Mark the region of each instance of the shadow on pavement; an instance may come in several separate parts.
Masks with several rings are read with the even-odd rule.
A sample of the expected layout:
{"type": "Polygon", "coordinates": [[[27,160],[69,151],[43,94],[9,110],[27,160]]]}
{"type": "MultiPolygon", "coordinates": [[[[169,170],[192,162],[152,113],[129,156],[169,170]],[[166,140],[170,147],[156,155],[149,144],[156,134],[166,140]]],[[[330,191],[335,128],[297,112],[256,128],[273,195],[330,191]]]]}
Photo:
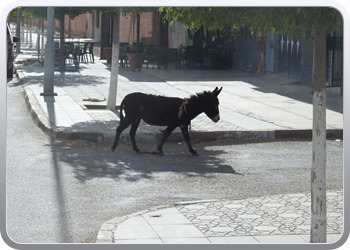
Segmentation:
{"type": "MultiPolygon", "coordinates": [[[[154,179],[155,174],[161,172],[171,172],[180,173],[186,176],[199,176],[207,178],[214,178],[213,174],[218,173],[242,175],[234,171],[233,167],[228,165],[216,156],[218,156],[226,153],[221,150],[207,150],[202,147],[197,148],[200,156],[193,156],[189,153],[186,145],[178,145],[171,143],[165,146],[165,155],[161,156],[148,154],[136,154],[132,149],[131,145],[119,145],[114,153],[110,152],[110,144],[103,144],[99,145],[79,140],[67,141],[57,142],[54,148],[54,153],[60,161],[65,162],[74,168],[75,177],[82,182],[97,178],[108,178],[132,182],[136,182],[141,179],[154,179]],[[73,146],[75,153],[70,152],[73,146]]],[[[156,144],[149,144],[139,143],[140,148],[151,151],[156,148],[156,144]]]]}

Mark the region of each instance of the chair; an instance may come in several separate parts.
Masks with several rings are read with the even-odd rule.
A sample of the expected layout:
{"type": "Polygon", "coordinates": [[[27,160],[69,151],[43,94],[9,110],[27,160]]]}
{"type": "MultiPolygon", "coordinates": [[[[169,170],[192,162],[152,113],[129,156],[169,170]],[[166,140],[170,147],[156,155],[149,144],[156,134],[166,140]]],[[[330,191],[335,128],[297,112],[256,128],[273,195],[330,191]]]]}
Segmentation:
{"type": "Polygon", "coordinates": [[[90,55],[90,61],[94,62],[94,56],[93,52],[94,42],[91,42],[89,48],[88,54],[90,55]]]}
{"type": "Polygon", "coordinates": [[[128,51],[128,48],[129,44],[127,43],[120,43],[119,59],[120,63],[120,64],[122,67],[127,66],[127,55],[126,55],[128,51]],[[125,66],[124,64],[125,61],[125,66]]]}
{"type": "Polygon", "coordinates": [[[70,56],[73,54],[74,54],[74,44],[72,43],[66,43],[64,44],[65,50],[65,61],[67,61],[67,60],[72,63],[73,63],[73,57],[70,56]]]}
{"type": "Polygon", "coordinates": [[[206,69],[205,68],[211,69],[212,67],[212,60],[213,52],[208,50],[207,48],[202,52],[203,54],[202,58],[203,60],[203,65],[202,69],[206,69]]]}
{"type": "Polygon", "coordinates": [[[165,50],[165,68],[166,70],[168,68],[168,64],[174,62],[175,64],[175,68],[178,64],[179,69],[181,69],[180,59],[178,51],[176,48],[170,48],[165,50]]]}
{"type": "Polygon", "coordinates": [[[193,56],[193,62],[195,63],[194,66],[200,65],[199,66],[199,68],[202,68],[204,61],[202,51],[203,53],[203,49],[200,47],[194,47],[193,56]]]}
{"type": "MultiPolygon", "coordinates": [[[[138,53],[140,54],[144,52],[144,45],[141,41],[138,45],[139,46],[138,49],[138,53]]],[[[136,47],[137,43],[133,43],[133,45],[136,51],[136,47]]]]}
{"type": "Polygon", "coordinates": [[[55,64],[58,64],[59,62],[59,42],[54,42],[55,48],[55,64]]]}
{"type": "Polygon", "coordinates": [[[178,50],[180,61],[181,63],[182,61],[182,64],[185,68],[186,66],[186,49],[181,45],[180,44],[179,52],[178,50]]]}
{"type": "Polygon", "coordinates": [[[148,70],[148,64],[153,64],[153,69],[155,63],[158,67],[159,70],[160,66],[161,62],[160,63],[161,58],[160,54],[160,50],[159,48],[155,48],[153,44],[152,43],[146,51],[146,67],[148,70]]]}
{"type": "Polygon", "coordinates": [[[80,50],[80,61],[84,61],[84,55],[85,57],[85,61],[88,62],[87,53],[87,48],[88,44],[89,43],[85,42],[83,49],[80,50]]]}
{"type": "Polygon", "coordinates": [[[79,71],[80,52],[81,50],[79,46],[76,46],[74,50],[72,50],[66,51],[66,55],[65,60],[71,61],[75,66],[75,70],[78,71],[79,71]]]}
{"type": "Polygon", "coordinates": [[[187,46],[186,49],[185,55],[186,65],[188,65],[189,69],[193,68],[194,60],[194,47],[192,46],[187,46]]]}

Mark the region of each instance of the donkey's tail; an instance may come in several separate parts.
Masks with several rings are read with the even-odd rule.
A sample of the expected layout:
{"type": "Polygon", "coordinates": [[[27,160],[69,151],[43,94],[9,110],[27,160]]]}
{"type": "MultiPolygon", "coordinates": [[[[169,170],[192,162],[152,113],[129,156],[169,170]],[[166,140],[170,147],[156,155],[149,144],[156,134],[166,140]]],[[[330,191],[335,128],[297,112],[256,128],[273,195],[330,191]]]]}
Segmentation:
{"type": "Polygon", "coordinates": [[[123,122],[124,117],[123,112],[124,102],[124,98],[120,105],[120,123],[123,122]]]}

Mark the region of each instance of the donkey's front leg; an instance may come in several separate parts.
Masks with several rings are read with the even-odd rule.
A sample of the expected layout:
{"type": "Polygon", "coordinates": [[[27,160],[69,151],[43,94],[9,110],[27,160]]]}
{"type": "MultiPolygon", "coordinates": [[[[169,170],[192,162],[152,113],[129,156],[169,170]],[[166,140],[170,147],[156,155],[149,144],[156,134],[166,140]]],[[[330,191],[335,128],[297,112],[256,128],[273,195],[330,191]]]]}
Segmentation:
{"type": "Polygon", "coordinates": [[[161,139],[160,144],[158,144],[157,151],[156,153],[161,156],[164,155],[162,149],[164,144],[168,137],[176,127],[175,125],[171,124],[163,131],[163,133],[161,139]]]}
{"type": "Polygon", "coordinates": [[[188,125],[180,125],[180,128],[184,137],[185,140],[188,146],[188,148],[190,152],[194,156],[198,156],[198,154],[193,148],[191,144],[190,138],[188,130],[188,125]]]}

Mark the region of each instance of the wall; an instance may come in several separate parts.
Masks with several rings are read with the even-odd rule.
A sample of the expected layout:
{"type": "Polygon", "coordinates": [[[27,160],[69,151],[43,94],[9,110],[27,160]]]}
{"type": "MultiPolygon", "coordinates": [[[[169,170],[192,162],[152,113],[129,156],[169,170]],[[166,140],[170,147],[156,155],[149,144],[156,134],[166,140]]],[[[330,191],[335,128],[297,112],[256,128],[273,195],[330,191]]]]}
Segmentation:
{"type": "Polygon", "coordinates": [[[92,14],[90,13],[85,13],[87,14],[82,14],[74,18],[73,20],[68,17],[70,16],[65,16],[65,32],[68,36],[69,37],[90,38],[92,37],[92,14]]]}
{"type": "Polygon", "coordinates": [[[193,44],[193,40],[188,38],[188,34],[187,31],[182,24],[181,24],[176,21],[174,21],[168,28],[168,47],[171,48],[180,48],[180,44],[181,45],[184,47],[188,46],[193,44]]]}
{"type": "MultiPolygon", "coordinates": [[[[157,46],[159,46],[160,36],[159,38],[160,22],[160,17],[158,13],[144,13],[140,15],[140,42],[143,42],[146,47],[151,43],[153,43],[157,46]]],[[[133,13],[126,16],[120,16],[120,42],[126,42],[132,44],[136,42],[137,36],[137,15],[133,13]]]]}
{"type": "MultiPolygon", "coordinates": [[[[66,36],[71,37],[87,38],[91,38],[92,36],[92,14],[90,13],[85,13],[87,14],[82,14],[74,18],[73,20],[68,17],[70,16],[65,16],[65,32],[66,36]]],[[[35,27],[39,27],[40,25],[41,20],[37,19],[32,19],[22,18],[21,22],[29,25],[30,24],[35,27]]],[[[60,21],[55,19],[54,22],[54,26],[55,32],[59,32],[60,28],[60,21]]],[[[45,19],[44,22],[44,26],[46,30],[47,24],[46,20],[45,19]]],[[[15,18],[13,22],[16,22],[15,18]]]]}

